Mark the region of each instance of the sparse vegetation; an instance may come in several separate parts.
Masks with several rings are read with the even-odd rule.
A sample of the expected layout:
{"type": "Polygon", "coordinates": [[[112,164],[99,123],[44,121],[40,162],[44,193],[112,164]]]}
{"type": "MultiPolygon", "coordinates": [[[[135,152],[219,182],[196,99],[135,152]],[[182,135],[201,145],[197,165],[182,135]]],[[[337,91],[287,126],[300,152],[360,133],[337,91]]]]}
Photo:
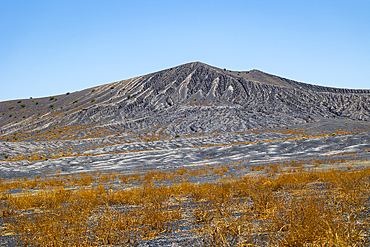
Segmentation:
{"type": "Polygon", "coordinates": [[[300,171],[278,174],[272,177],[262,177],[223,178],[217,182],[196,184],[186,181],[190,177],[206,175],[213,169],[222,174],[228,170],[212,167],[181,169],[165,172],[159,170],[129,175],[122,175],[118,173],[96,173],[73,175],[55,175],[51,177],[28,179],[5,180],[0,183],[0,189],[3,193],[2,199],[4,203],[1,211],[6,227],[4,231],[12,235],[19,245],[29,245],[48,246],[55,242],[65,246],[125,245],[129,243],[137,246],[141,240],[148,240],[167,235],[171,240],[171,235],[184,229],[181,223],[185,221],[199,240],[190,245],[197,246],[259,246],[263,245],[286,246],[363,246],[369,244],[370,219],[369,208],[365,206],[369,199],[370,168],[350,171],[339,170],[317,171],[300,171]],[[142,185],[128,189],[111,187],[113,181],[119,181],[126,187],[135,182],[142,185]],[[24,192],[16,195],[7,192],[15,188],[24,188],[24,192]],[[167,185],[167,181],[176,181],[167,185]]]}

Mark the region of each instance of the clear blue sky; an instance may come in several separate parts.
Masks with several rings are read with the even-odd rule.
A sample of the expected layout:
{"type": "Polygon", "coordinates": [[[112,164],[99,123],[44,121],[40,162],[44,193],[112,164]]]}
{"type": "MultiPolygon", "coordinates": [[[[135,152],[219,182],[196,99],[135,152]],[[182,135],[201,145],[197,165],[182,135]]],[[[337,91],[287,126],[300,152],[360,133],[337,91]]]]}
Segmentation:
{"type": "Polygon", "coordinates": [[[200,61],[217,67],[235,70],[248,70],[256,68],[269,73],[308,83],[335,87],[354,88],[370,88],[370,1],[315,1],[279,1],[273,0],[247,1],[205,1],[199,0],[175,1],[156,0],[146,1],[104,0],[100,1],[88,0],[34,0],[0,0],[0,101],[24,98],[57,95],[146,74],[193,61],[200,61]]]}

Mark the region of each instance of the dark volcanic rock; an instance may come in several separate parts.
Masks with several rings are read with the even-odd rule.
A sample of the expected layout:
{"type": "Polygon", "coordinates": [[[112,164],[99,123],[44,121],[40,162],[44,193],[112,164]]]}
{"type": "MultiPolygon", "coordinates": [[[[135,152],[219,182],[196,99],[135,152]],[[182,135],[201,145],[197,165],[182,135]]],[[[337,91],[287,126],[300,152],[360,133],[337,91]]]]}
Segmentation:
{"type": "Polygon", "coordinates": [[[218,131],[238,131],[263,127],[285,126],[313,121],[317,118],[342,118],[369,121],[370,117],[370,90],[341,89],[324,87],[306,84],[282,78],[256,70],[239,72],[219,69],[199,62],[195,62],[131,79],[117,82],[65,95],[54,96],[57,100],[47,98],[28,100],[22,100],[26,105],[23,110],[28,112],[24,119],[18,116],[18,123],[15,118],[9,116],[14,110],[9,107],[20,108],[16,101],[0,103],[0,110],[5,113],[0,118],[1,133],[6,134],[22,130],[26,132],[41,131],[54,126],[76,126],[97,123],[104,124],[90,129],[103,128],[125,132],[146,130],[154,132],[154,127],[164,135],[210,133],[218,131]]]}

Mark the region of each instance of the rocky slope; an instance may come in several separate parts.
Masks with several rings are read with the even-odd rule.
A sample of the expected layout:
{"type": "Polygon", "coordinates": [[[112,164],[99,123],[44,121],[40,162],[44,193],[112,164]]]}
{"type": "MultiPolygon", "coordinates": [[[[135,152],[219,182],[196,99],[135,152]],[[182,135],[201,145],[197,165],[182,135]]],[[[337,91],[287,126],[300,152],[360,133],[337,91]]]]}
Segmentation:
{"type": "Polygon", "coordinates": [[[0,102],[0,178],[5,174],[13,176],[32,176],[40,174],[44,171],[61,170],[67,172],[89,171],[93,169],[130,169],[134,166],[160,167],[230,162],[234,161],[247,162],[287,159],[309,154],[316,155],[343,152],[350,149],[354,156],[369,155],[370,105],[370,90],[357,90],[329,88],[306,84],[282,78],[256,70],[246,71],[231,71],[196,62],[183,65],[143,76],[66,94],[36,99],[26,99],[0,102]],[[273,151],[268,151],[271,143],[276,143],[273,151]],[[238,154],[232,153],[237,147],[241,150],[238,154]],[[286,141],[292,146],[288,149],[284,146],[286,141]],[[307,138],[314,141],[299,142],[307,138]],[[329,145],[327,140],[337,140],[329,145]],[[254,151],[253,144],[259,147],[254,151]],[[74,167],[78,162],[79,168],[74,167]]]}
{"type": "Polygon", "coordinates": [[[145,133],[145,138],[164,137],[205,134],[228,131],[239,131],[264,127],[275,127],[315,121],[316,118],[341,118],[370,121],[370,90],[337,89],[306,84],[282,78],[256,70],[246,71],[232,71],[216,68],[199,62],[195,62],[127,80],[116,82],[77,92],[45,98],[8,101],[0,103],[0,129],[3,140],[14,138],[14,134],[24,140],[52,140],[95,137],[106,135],[127,135],[132,132],[141,137],[139,133],[145,133]]]}

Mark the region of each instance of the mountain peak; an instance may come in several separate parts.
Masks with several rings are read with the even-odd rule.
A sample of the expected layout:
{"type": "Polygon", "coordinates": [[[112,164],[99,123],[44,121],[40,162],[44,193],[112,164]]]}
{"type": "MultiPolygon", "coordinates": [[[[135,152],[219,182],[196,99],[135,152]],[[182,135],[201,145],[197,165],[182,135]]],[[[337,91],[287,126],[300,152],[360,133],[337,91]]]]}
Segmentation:
{"type": "Polygon", "coordinates": [[[215,67],[196,61],[153,73],[68,94],[44,98],[15,101],[0,102],[0,109],[3,114],[0,118],[0,129],[3,140],[9,139],[9,135],[22,132],[26,135],[25,140],[45,140],[46,137],[52,140],[66,140],[79,137],[90,138],[95,137],[90,133],[104,133],[97,130],[103,126],[112,130],[116,130],[126,136],[142,138],[141,132],[149,134],[160,133],[163,138],[176,134],[189,135],[208,134],[220,131],[239,131],[261,127],[282,126],[309,122],[316,118],[333,118],[337,117],[360,120],[370,120],[370,90],[333,89],[297,82],[269,74],[256,69],[248,71],[233,71],[215,67]],[[48,136],[56,129],[62,130],[54,135],[48,136]],[[77,131],[69,131],[72,126],[77,131]]]}

